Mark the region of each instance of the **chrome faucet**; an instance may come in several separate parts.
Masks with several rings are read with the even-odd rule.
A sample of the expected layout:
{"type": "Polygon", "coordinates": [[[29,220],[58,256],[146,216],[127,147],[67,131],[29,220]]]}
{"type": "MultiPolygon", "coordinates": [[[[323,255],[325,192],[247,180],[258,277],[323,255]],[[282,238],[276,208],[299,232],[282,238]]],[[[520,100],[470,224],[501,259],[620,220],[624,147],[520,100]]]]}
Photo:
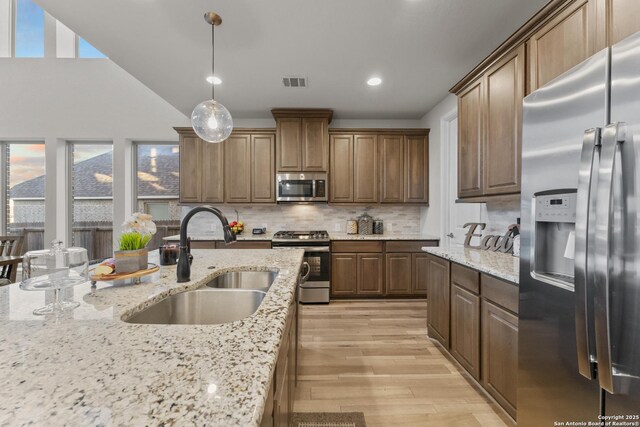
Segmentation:
{"type": "Polygon", "coordinates": [[[192,257],[190,253],[190,242],[187,237],[187,227],[190,220],[197,212],[209,212],[215,215],[222,223],[224,240],[227,244],[236,241],[236,236],[229,226],[227,219],[219,209],[209,206],[198,206],[189,211],[182,220],[180,227],[180,239],[179,256],[177,264],[177,282],[186,282],[190,281],[191,263],[192,257]]]}

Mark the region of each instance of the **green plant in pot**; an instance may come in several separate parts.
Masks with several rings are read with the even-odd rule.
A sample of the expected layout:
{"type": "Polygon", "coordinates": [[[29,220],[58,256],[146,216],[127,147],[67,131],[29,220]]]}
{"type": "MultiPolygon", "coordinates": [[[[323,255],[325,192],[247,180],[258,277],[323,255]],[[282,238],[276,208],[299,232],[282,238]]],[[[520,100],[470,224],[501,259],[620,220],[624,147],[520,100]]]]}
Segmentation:
{"type": "Polygon", "coordinates": [[[157,229],[151,215],[137,212],[133,214],[132,217],[123,224],[123,233],[119,240],[119,250],[114,251],[115,267],[115,272],[120,274],[125,273],[131,273],[148,268],[148,252],[147,245],[155,234],[157,229]]]}

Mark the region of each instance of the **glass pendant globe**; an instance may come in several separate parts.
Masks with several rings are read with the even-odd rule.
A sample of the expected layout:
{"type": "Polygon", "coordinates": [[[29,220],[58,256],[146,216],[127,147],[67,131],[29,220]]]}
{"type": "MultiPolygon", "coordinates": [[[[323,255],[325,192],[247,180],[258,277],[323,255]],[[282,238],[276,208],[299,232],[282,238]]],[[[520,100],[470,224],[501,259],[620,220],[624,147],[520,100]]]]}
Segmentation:
{"type": "Polygon", "coordinates": [[[233,123],[231,115],[227,109],[220,103],[212,99],[198,104],[194,109],[191,116],[192,127],[197,135],[202,139],[211,143],[218,143],[227,139],[233,130],[233,123]]]}

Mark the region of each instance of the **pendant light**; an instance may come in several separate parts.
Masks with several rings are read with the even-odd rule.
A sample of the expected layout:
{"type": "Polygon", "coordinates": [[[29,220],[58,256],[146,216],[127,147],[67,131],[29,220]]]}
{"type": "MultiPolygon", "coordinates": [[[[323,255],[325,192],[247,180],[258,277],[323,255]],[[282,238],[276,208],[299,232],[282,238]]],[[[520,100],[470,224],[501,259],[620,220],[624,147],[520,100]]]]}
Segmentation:
{"type": "MultiPolygon", "coordinates": [[[[211,84],[211,99],[202,102],[195,107],[192,113],[191,118],[192,127],[197,135],[206,142],[215,143],[219,143],[227,139],[231,133],[233,128],[233,123],[231,115],[225,106],[214,100],[214,92],[215,84],[211,84]]],[[[211,25],[212,43],[212,75],[214,75],[215,55],[215,45],[214,30],[215,26],[220,25],[222,21],[220,16],[213,12],[207,12],[204,16],[206,22],[211,25]]]]}

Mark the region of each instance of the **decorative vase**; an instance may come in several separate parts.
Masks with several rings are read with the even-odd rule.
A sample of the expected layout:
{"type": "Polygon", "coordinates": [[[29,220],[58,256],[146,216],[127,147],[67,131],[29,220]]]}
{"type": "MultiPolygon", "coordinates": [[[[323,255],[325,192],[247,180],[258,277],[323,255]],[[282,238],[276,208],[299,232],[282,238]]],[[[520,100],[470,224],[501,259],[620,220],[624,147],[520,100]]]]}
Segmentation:
{"type": "Polygon", "coordinates": [[[138,250],[114,251],[115,267],[115,273],[132,273],[138,271],[147,269],[148,265],[148,248],[144,248],[138,250]]]}

